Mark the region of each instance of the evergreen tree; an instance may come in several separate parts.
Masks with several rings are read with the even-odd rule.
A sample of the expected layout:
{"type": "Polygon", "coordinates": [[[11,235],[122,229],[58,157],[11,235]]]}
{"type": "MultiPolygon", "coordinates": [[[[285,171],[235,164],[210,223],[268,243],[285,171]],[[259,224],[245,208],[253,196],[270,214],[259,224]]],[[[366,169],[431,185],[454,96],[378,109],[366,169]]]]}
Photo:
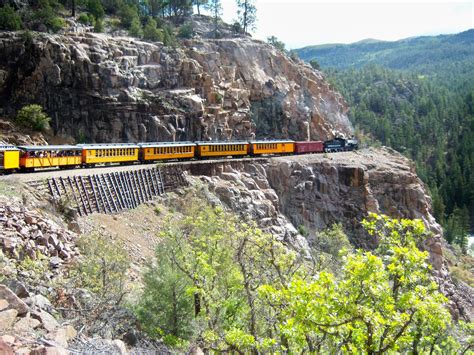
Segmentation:
{"type": "Polygon", "coordinates": [[[15,12],[14,8],[7,4],[1,7],[0,8],[0,30],[15,31],[20,30],[22,26],[22,24],[21,17],[15,12]]]}
{"type": "Polygon", "coordinates": [[[256,11],[255,0],[237,0],[237,4],[238,10],[237,9],[238,18],[244,33],[252,31],[256,28],[256,11]]]}
{"type": "Polygon", "coordinates": [[[198,14],[198,15],[202,14],[200,12],[200,8],[201,6],[205,8],[209,1],[210,0],[193,0],[193,5],[196,6],[198,14]]]}
{"type": "Polygon", "coordinates": [[[131,36],[140,38],[143,37],[143,31],[142,26],[138,18],[139,17],[134,17],[132,20],[129,30],[129,33],[131,36]]]}
{"type": "Polygon", "coordinates": [[[94,17],[96,21],[103,18],[105,14],[105,13],[104,9],[100,0],[88,0],[87,5],[87,9],[94,17]]]}
{"type": "Polygon", "coordinates": [[[218,26],[220,19],[221,14],[222,16],[222,7],[221,0],[209,0],[206,6],[207,9],[211,14],[213,21],[214,26],[213,33],[215,38],[218,38],[219,34],[218,30],[218,26]]]}
{"type": "Polygon", "coordinates": [[[284,42],[280,41],[277,37],[272,35],[272,36],[267,37],[267,42],[269,43],[279,50],[283,52],[285,52],[285,46],[284,42]]]}

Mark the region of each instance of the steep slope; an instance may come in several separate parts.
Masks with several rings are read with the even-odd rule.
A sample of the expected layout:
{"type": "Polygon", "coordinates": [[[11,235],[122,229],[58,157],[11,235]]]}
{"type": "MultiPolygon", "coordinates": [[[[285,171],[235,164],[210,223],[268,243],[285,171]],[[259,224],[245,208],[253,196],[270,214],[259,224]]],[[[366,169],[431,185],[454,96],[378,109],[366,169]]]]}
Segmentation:
{"type": "Polygon", "coordinates": [[[71,33],[63,35],[51,35],[36,33],[31,37],[18,33],[4,32],[0,34],[0,91],[5,112],[10,114],[27,103],[40,103],[53,118],[52,126],[54,135],[68,137],[87,142],[113,142],[171,140],[244,139],[255,137],[305,139],[310,134],[312,139],[326,139],[338,133],[350,134],[352,129],[346,115],[347,107],[341,96],[330,88],[323,75],[300,62],[295,62],[271,46],[246,37],[215,40],[188,40],[179,48],[165,47],[160,42],[148,43],[129,38],[87,33],[71,33]]]}

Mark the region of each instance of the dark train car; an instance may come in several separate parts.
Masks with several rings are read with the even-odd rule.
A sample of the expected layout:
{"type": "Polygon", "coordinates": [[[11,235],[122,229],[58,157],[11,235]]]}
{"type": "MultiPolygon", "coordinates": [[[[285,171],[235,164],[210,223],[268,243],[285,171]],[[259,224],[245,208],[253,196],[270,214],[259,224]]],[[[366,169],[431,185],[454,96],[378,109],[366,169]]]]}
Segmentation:
{"type": "Polygon", "coordinates": [[[295,143],[295,153],[297,154],[318,153],[322,153],[324,150],[324,143],[321,141],[298,141],[296,142],[295,143]]]}
{"type": "Polygon", "coordinates": [[[336,152],[349,151],[356,150],[358,147],[358,142],[357,140],[352,138],[352,139],[347,140],[343,138],[335,138],[335,139],[324,142],[324,151],[328,153],[332,152],[336,152]]]}
{"type": "Polygon", "coordinates": [[[354,138],[350,138],[352,139],[348,139],[346,143],[346,149],[349,150],[357,150],[358,148],[358,140],[354,138]]]}

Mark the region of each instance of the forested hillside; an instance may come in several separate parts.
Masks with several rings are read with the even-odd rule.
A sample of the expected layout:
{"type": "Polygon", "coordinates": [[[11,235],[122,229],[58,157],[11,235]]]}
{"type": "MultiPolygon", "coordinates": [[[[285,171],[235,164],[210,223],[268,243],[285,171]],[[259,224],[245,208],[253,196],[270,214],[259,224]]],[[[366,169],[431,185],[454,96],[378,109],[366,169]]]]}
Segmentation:
{"type": "Polygon", "coordinates": [[[360,135],[396,149],[416,161],[418,175],[429,185],[432,195],[435,215],[445,228],[447,240],[465,247],[469,224],[469,212],[472,227],[474,216],[474,29],[459,34],[431,37],[421,37],[394,42],[364,41],[349,45],[329,45],[304,48],[296,51],[306,60],[317,60],[332,82],[351,105],[350,117],[360,135]]]}
{"type": "Polygon", "coordinates": [[[377,64],[394,69],[406,69],[429,73],[444,69],[448,67],[471,63],[474,51],[474,29],[453,35],[448,35],[417,37],[405,39],[393,42],[373,40],[366,40],[350,44],[330,44],[306,47],[295,50],[301,58],[305,60],[317,59],[322,67],[332,67],[340,69],[351,67],[360,67],[370,64],[377,64]]]}

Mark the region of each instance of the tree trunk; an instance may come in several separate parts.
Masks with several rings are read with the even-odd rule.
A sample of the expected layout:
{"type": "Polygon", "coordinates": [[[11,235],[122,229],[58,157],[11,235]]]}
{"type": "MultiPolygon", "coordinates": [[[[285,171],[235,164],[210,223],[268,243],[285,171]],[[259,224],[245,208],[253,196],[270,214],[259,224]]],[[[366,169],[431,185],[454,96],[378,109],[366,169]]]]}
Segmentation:
{"type": "Polygon", "coordinates": [[[201,306],[199,294],[195,293],[194,296],[194,302],[195,316],[197,317],[199,314],[201,310],[201,306]]]}

